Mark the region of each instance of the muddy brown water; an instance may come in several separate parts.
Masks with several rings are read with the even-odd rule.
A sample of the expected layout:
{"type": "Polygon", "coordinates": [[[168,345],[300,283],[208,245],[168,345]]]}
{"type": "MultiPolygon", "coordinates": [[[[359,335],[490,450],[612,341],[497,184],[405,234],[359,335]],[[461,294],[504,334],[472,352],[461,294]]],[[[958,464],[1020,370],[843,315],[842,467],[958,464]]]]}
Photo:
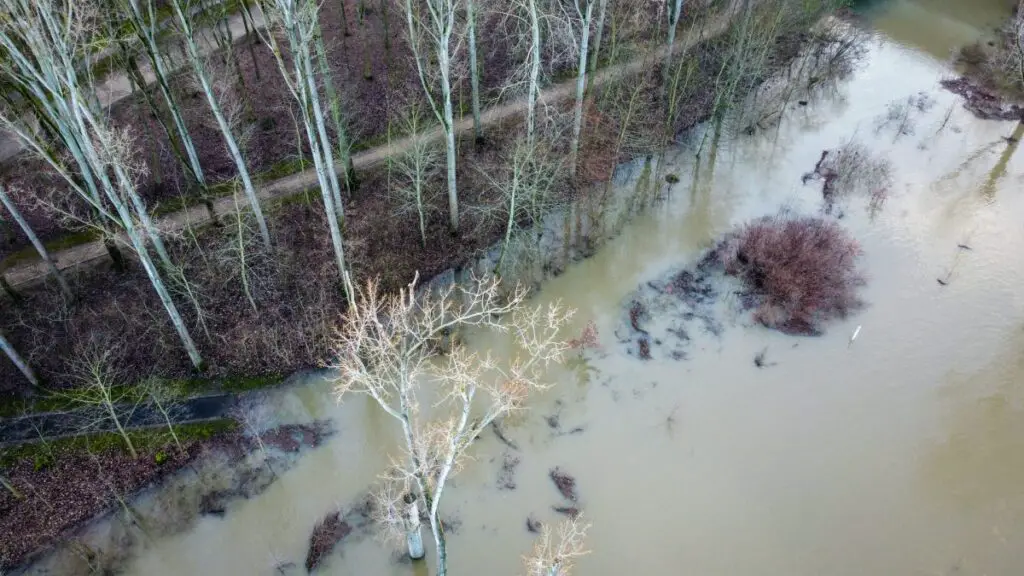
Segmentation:
{"type": "MultiPolygon", "coordinates": [[[[595,321],[603,348],[551,375],[558,386],[532,399],[527,416],[507,426],[507,435],[520,446],[513,490],[498,488],[506,447],[489,432],[471,449],[475,457],[445,494],[443,511],[458,524],[448,543],[452,574],[517,574],[533,541],[525,520],[557,521],[553,506],[566,505],[547,473],[557,465],[576,477],[580,505],[592,527],[577,574],[791,575],[795,574],[1008,575],[1024,573],[1024,181],[1024,158],[1005,142],[1015,124],[974,119],[937,83],[949,70],[934,54],[944,55],[965,38],[978,35],[989,20],[967,0],[926,20],[909,22],[914,9],[930,13],[940,2],[890,2],[870,14],[881,31],[862,67],[833,93],[792,111],[780,128],[734,142],[696,172],[691,147],[675,151],[665,168],[681,176],[665,204],[632,220],[593,256],[544,284],[535,301],[563,300],[578,309],[574,329],[595,321]],[[713,240],[749,218],[776,212],[781,204],[806,213],[821,209],[820,184],[800,182],[821,154],[853,138],[892,162],[894,184],[885,209],[872,220],[862,199],[845,202],[841,221],[862,243],[868,307],[817,338],[798,338],[764,330],[734,312],[720,337],[695,331],[688,361],[655,358],[647,363],[626,354],[613,335],[622,318],[623,299],[639,285],[680,264],[692,263],[713,240]],[[878,125],[891,101],[928,93],[931,105],[911,111],[902,134],[878,125]],[[767,366],[759,369],[752,360],[764,349],[767,366]],[[946,21],[965,35],[946,37],[946,21]]],[[[127,575],[301,573],[310,531],[318,518],[336,506],[349,505],[371,485],[396,445],[393,423],[361,397],[336,405],[327,381],[318,378],[281,394],[273,408],[281,422],[334,418],[337,435],[301,459],[258,497],[233,503],[222,517],[204,517],[181,534],[147,540],[127,565],[127,575]]],[[[326,574],[428,574],[432,565],[396,563],[394,549],[366,534],[352,534],[320,569],[326,574]]],[[[503,349],[504,343],[480,336],[473,345],[503,349]]],[[[983,2],[994,15],[1003,3],[983,2]]]]}

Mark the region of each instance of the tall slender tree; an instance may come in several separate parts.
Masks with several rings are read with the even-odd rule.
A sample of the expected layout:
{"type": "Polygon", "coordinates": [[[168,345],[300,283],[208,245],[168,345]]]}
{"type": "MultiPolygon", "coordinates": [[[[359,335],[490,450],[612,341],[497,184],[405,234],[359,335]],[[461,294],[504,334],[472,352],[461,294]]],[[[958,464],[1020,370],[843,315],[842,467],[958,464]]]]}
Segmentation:
{"type": "Polygon", "coordinates": [[[61,290],[67,298],[74,299],[74,294],[49,252],[40,240],[33,229],[21,213],[10,197],[6,186],[0,184],[0,201],[11,215],[36,250],[42,260],[46,265],[51,275],[58,284],[61,290]]]}
{"type": "Polygon", "coordinates": [[[27,147],[53,166],[75,192],[98,213],[124,231],[171,320],[193,364],[202,368],[203,361],[149,251],[150,242],[166,268],[173,267],[169,256],[136,186],[137,173],[132,164],[132,141],[126,132],[112,129],[106,122],[106,118],[92,109],[96,101],[88,84],[80,78],[77,57],[88,49],[98,12],[95,5],[85,0],[70,3],[57,0],[0,0],[0,5],[9,17],[0,21],[0,46],[7,57],[2,65],[7,73],[32,95],[58,131],[76,170],[69,169],[34,135],[35,131],[10,116],[4,116],[4,124],[12,129],[27,147]]]}
{"type": "Polygon", "coordinates": [[[446,145],[446,169],[449,211],[449,226],[453,233],[458,232],[460,220],[458,190],[456,179],[457,158],[452,91],[452,77],[454,69],[456,15],[462,9],[459,0],[405,0],[405,11],[409,44],[412,50],[419,80],[431,109],[442,127],[446,145]],[[438,86],[432,89],[431,72],[436,72],[438,86]],[[434,89],[439,92],[435,97],[434,89]]]}
{"type": "MultiPolygon", "coordinates": [[[[184,151],[184,166],[189,177],[196,184],[200,197],[207,198],[207,181],[193,139],[185,121],[180,105],[171,88],[169,75],[170,71],[163,49],[158,41],[158,20],[154,0],[120,0],[123,10],[132,29],[150,62],[156,85],[162,97],[174,128],[172,132],[165,123],[164,127],[173,150],[179,155],[184,151]]],[[[136,63],[133,70],[142,91],[163,124],[162,118],[146,87],[145,80],[136,63]]],[[[211,202],[207,201],[207,208],[210,213],[211,218],[215,219],[211,202]]]]}
{"type": "Polygon", "coordinates": [[[254,185],[231,122],[225,114],[214,88],[196,33],[190,0],[168,0],[176,16],[180,34],[184,44],[187,58],[206,98],[238,173],[261,235],[266,245],[270,245],[271,241],[269,232],[254,185]]]}
{"type": "Polygon", "coordinates": [[[574,176],[576,172],[583,119],[583,108],[585,92],[587,86],[588,56],[589,42],[594,9],[597,0],[570,0],[571,6],[571,11],[566,10],[566,18],[571,24],[571,29],[573,33],[573,43],[578,53],[576,74],[577,78],[576,82],[573,129],[570,145],[570,171],[574,176]]]}
{"type": "Polygon", "coordinates": [[[343,286],[350,301],[353,296],[350,285],[342,237],[343,209],[341,205],[341,189],[335,164],[324,111],[320,98],[318,77],[313,54],[318,28],[319,4],[314,0],[269,0],[260,6],[264,13],[265,21],[272,26],[262,37],[272,51],[286,85],[299,107],[319,182],[336,259],[343,286]],[[275,35],[279,30],[287,42],[289,62],[275,35]]]}
{"type": "Polygon", "coordinates": [[[474,134],[475,139],[479,144],[483,139],[483,132],[481,122],[480,83],[480,66],[477,55],[476,25],[477,13],[476,0],[466,0],[466,11],[470,77],[471,85],[471,98],[474,134]]]}

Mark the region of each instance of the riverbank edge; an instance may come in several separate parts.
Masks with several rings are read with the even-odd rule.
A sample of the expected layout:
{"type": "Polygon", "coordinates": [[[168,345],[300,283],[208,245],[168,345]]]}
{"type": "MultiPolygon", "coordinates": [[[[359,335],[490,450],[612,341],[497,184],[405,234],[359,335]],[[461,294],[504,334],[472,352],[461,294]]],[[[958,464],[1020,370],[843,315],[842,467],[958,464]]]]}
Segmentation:
{"type": "MultiPolygon", "coordinates": [[[[420,284],[420,290],[431,290],[441,288],[449,283],[459,281],[464,272],[472,270],[483,270],[493,263],[502,245],[502,237],[498,236],[484,249],[474,255],[453,261],[449,267],[420,284]]],[[[19,564],[13,573],[21,573],[47,553],[92,524],[110,516],[117,509],[108,507],[88,520],[67,529],[63,535],[52,543],[34,552],[19,564]]],[[[252,379],[265,379],[263,384],[253,390],[284,388],[301,379],[323,372],[323,368],[309,367],[294,372],[285,378],[279,375],[256,376],[252,379]]],[[[127,501],[133,501],[147,493],[181,472],[187,466],[183,465],[179,469],[168,471],[160,478],[127,496],[127,501]]],[[[595,251],[607,238],[602,238],[597,245],[590,244],[591,238],[586,238],[587,244],[582,250],[574,250],[572,261],[578,261],[593,255],[595,251]]],[[[643,154],[618,164],[611,182],[620,180],[620,172],[626,169],[637,169],[639,161],[645,159],[643,154]]],[[[695,120],[680,133],[683,138],[692,133],[711,117],[711,110],[705,110],[695,120]]],[[[294,198],[302,195],[304,191],[298,190],[282,198],[294,198]]],[[[715,39],[717,36],[703,38],[695,46],[715,39]]],[[[589,185],[595,187],[605,186],[607,182],[596,182],[589,185]]],[[[546,270],[547,274],[557,275],[562,270],[546,270]]],[[[232,378],[221,378],[220,382],[232,380],[232,378]]]]}

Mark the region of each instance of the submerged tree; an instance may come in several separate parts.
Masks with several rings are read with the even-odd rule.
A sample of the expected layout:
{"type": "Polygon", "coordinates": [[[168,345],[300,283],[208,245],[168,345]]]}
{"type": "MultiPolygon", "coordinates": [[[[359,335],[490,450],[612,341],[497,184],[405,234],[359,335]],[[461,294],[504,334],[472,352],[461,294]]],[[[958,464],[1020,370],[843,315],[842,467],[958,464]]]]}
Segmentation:
{"type": "Polygon", "coordinates": [[[589,553],[583,545],[590,525],[583,523],[582,515],[578,515],[561,523],[557,530],[553,530],[547,525],[542,527],[540,536],[535,543],[532,554],[525,558],[526,576],[569,576],[577,559],[589,553]]]}
{"type": "Polygon", "coordinates": [[[403,453],[383,477],[384,487],[378,495],[379,517],[394,533],[407,537],[409,544],[416,544],[419,522],[412,522],[409,508],[422,506],[429,521],[437,553],[437,575],[446,576],[447,566],[446,536],[440,518],[440,501],[452,475],[462,467],[473,440],[493,421],[522,408],[528,393],[546,387],[542,374],[548,365],[560,361],[567,346],[557,335],[572,313],[557,304],[532,309],[525,306],[526,291],[518,288],[507,299],[501,296],[497,279],[471,282],[467,287],[451,286],[435,295],[416,296],[416,280],[397,295],[381,296],[374,281],[359,293],[342,322],[333,347],[338,377],[335,392],[340,401],[352,392],[366,394],[399,424],[403,439],[403,453]],[[523,354],[503,363],[490,354],[471,353],[457,342],[455,332],[472,326],[510,334],[523,354]],[[430,416],[420,412],[422,405],[433,406],[430,416]],[[435,391],[439,400],[433,403],[425,389],[435,391]],[[441,349],[447,344],[450,350],[444,356],[441,349]]]}

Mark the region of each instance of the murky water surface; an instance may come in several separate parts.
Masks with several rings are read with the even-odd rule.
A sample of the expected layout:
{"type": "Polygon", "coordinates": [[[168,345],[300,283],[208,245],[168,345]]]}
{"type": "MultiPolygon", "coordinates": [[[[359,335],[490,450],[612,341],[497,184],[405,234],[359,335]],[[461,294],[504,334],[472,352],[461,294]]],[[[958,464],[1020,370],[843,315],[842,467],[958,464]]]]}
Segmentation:
{"type": "MultiPolygon", "coordinates": [[[[581,505],[593,526],[578,574],[812,575],[1010,575],[1024,573],[1024,255],[1024,158],[1004,141],[1015,125],[974,119],[937,83],[948,71],[936,58],[1006,14],[1004,2],[897,0],[871,12],[881,32],[863,66],[832,95],[792,111],[779,130],[740,139],[694,176],[693,151],[681,150],[670,166],[681,178],[664,205],[626,225],[620,236],[543,287],[538,302],[561,299],[578,308],[575,330],[591,319],[598,325],[604,350],[590,356],[586,366],[561,371],[558,386],[533,400],[526,420],[508,430],[521,449],[515,490],[498,490],[497,478],[506,448],[489,432],[472,448],[476,457],[445,495],[444,510],[460,524],[449,543],[453,574],[516,574],[531,543],[526,516],[553,522],[560,499],[547,474],[556,465],[577,476],[581,505]],[[800,183],[823,151],[853,139],[892,161],[895,186],[883,212],[872,221],[859,199],[845,205],[843,223],[863,244],[867,308],[819,338],[794,338],[738,322],[717,336],[698,335],[686,362],[657,358],[646,363],[624,354],[613,335],[627,293],[671,267],[693,261],[716,237],[750,218],[775,212],[783,204],[808,212],[820,209],[820,184],[800,183]],[[890,103],[923,92],[934,102],[911,113],[903,134],[877,124],[890,103]],[[764,348],[770,366],[758,369],[752,359],[764,348]],[[560,429],[550,427],[544,417],[558,413],[560,429]],[[856,326],[863,326],[854,344],[847,344],[856,326]]],[[[184,534],[151,542],[129,568],[129,574],[272,574],[283,561],[302,566],[311,527],[328,509],[349,504],[372,483],[394,445],[393,423],[361,398],[338,407],[322,381],[288,394],[278,407],[283,420],[335,417],[338,434],[326,445],[310,453],[259,497],[234,503],[224,517],[206,517],[184,534]]],[[[322,570],[329,574],[426,574],[426,567],[395,563],[391,549],[366,535],[345,540],[322,570]]]]}

